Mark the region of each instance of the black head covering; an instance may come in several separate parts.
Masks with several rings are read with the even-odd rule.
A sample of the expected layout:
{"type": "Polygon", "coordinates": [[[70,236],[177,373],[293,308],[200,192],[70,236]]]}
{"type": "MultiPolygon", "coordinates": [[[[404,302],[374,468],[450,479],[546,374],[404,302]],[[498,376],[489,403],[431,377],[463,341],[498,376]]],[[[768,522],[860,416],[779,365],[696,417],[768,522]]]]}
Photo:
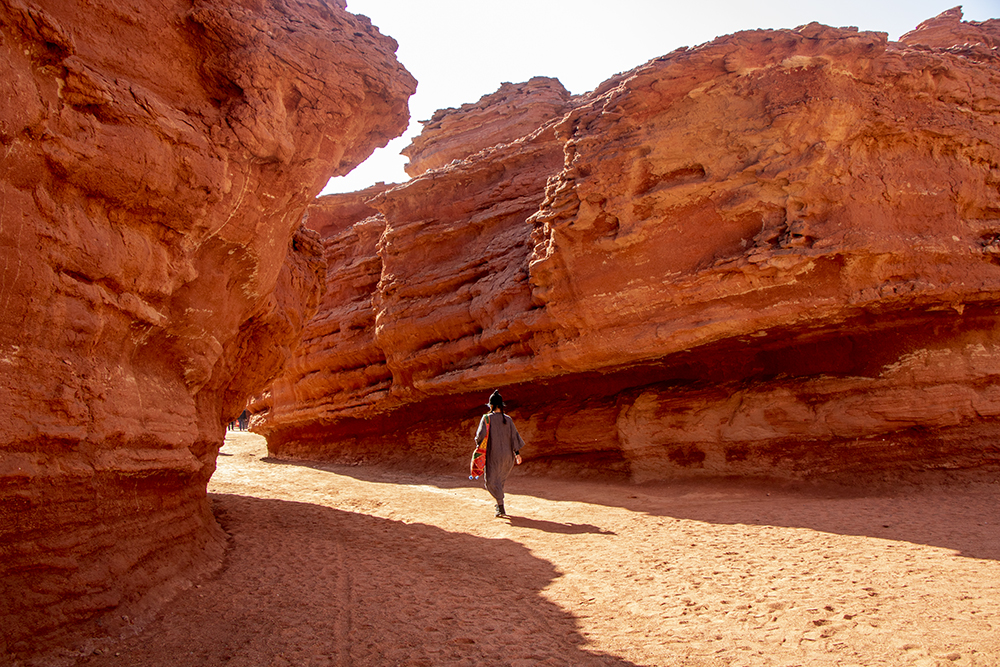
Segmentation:
{"type": "Polygon", "coordinates": [[[504,408],[504,402],[502,397],[498,390],[495,390],[489,399],[487,406],[492,409],[497,407],[504,408]]]}
{"type": "Polygon", "coordinates": [[[505,408],[503,399],[498,390],[495,390],[489,399],[488,406],[491,411],[498,407],[500,410],[503,422],[506,423],[505,408]]]}

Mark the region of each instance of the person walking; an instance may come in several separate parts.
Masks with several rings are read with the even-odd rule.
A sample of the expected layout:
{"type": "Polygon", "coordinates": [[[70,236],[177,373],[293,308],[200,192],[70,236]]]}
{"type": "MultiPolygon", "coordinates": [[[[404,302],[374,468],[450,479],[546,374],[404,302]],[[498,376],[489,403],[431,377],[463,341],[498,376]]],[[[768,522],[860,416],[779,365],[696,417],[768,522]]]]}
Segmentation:
{"type": "Polygon", "coordinates": [[[525,445],[512,419],[506,415],[504,401],[499,391],[494,391],[490,397],[487,406],[490,410],[480,421],[475,438],[478,447],[488,434],[485,471],[483,476],[485,488],[496,501],[495,517],[507,517],[504,505],[504,484],[514,466],[521,464],[522,460],[519,452],[525,445]]]}

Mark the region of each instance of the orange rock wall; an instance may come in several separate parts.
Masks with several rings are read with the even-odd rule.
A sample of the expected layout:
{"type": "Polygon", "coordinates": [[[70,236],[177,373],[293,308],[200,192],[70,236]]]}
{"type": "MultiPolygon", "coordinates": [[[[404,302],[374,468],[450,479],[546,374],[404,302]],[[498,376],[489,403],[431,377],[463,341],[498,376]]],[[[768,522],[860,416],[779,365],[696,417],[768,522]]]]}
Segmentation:
{"type": "Polygon", "coordinates": [[[391,382],[391,373],[385,368],[385,355],[373,343],[371,333],[375,322],[370,298],[378,283],[382,264],[375,251],[384,227],[384,220],[364,201],[385,189],[377,187],[355,194],[322,196],[309,209],[306,226],[323,234],[324,253],[327,262],[326,289],[318,313],[306,326],[301,344],[290,362],[294,368],[277,379],[270,388],[255,400],[253,412],[269,411],[282,414],[284,419],[308,422],[322,417],[331,402],[350,405],[369,400],[387,390],[391,382]],[[271,402],[272,395],[282,396],[293,391],[298,398],[293,405],[271,402]],[[288,377],[300,379],[293,386],[288,377]]]}
{"type": "MultiPolygon", "coordinates": [[[[494,387],[502,389],[532,449],[528,470],[608,474],[644,481],[694,475],[879,477],[919,470],[998,469],[1000,332],[994,315],[1000,293],[997,241],[1000,236],[1000,137],[992,120],[1000,107],[1000,59],[992,47],[1000,22],[964,23],[953,10],[890,44],[884,34],[819,26],[740,33],[666,55],[611,80],[511,142],[472,138],[462,117],[491,118],[488,101],[442,114],[428,141],[415,141],[408,154],[420,166],[422,147],[448,146],[449,162],[367,200],[382,215],[359,224],[383,229],[375,251],[382,271],[370,295],[372,325],[352,342],[379,363],[378,383],[351,386],[350,401],[341,401],[342,381],[331,374],[327,401],[316,384],[307,415],[296,387],[315,378],[285,374],[258,426],[275,456],[400,463],[463,469],[480,407],[494,387]],[[458,131],[449,144],[444,120],[458,131]]],[[[344,355],[340,338],[311,338],[311,369],[324,368],[322,357],[344,355]]],[[[369,261],[371,285],[378,264],[361,248],[352,262],[369,261]]],[[[331,263],[327,281],[336,285],[343,270],[331,263]]]]}
{"type": "Polygon", "coordinates": [[[431,119],[422,122],[423,130],[401,153],[410,159],[405,168],[408,175],[415,177],[429,170],[444,166],[453,161],[460,161],[481,150],[512,141],[533,132],[546,122],[565,113],[573,104],[572,96],[556,78],[536,77],[522,84],[505,83],[494,93],[484,96],[476,103],[463,105],[457,109],[442,109],[434,113],[431,119]]]}
{"type": "Polygon", "coordinates": [[[36,3],[17,1],[0,6],[0,81],[6,101],[0,120],[0,387],[4,408],[0,416],[0,653],[36,649],[45,634],[120,606],[109,620],[149,607],[189,578],[219,564],[224,539],[209,511],[205,491],[227,423],[279,371],[321,298],[324,263],[319,235],[300,226],[306,207],[331,176],[345,173],[407,126],[406,102],[416,83],[394,58],[395,43],[337,1],[279,0],[272,2],[98,2],[36,3]]]}

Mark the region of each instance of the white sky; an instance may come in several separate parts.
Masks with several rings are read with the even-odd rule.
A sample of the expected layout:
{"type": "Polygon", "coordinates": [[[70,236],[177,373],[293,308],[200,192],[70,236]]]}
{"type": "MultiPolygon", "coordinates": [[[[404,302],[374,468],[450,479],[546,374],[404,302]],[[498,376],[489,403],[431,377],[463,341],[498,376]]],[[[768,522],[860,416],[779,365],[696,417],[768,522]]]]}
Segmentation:
{"type": "MultiPolygon", "coordinates": [[[[406,133],[383,148],[347,176],[332,179],[322,194],[356,191],[380,181],[388,183],[407,181],[403,166],[407,160],[399,154],[436,110],[476,101],[482,96],[493,92],[504,82],[520,83],[534,76],[556,77],[574,95],[590,91],[606,79],[682,46],[694,46],[735,31],[762,28],[792,28],[814,21],[833,26],[850,26],[887,33],[894,40],[921,22],[955,6],[955,0],[647,0],[348,0],[348,11],[368,16],[379,30],[399,42],[397,57],[419,82],[416,94],[410,98],[411,122],[406,133]]],[[[962,4],[965,20],[980,21],[1000,17],[1000,0],[968,0],[962,4]]]]}

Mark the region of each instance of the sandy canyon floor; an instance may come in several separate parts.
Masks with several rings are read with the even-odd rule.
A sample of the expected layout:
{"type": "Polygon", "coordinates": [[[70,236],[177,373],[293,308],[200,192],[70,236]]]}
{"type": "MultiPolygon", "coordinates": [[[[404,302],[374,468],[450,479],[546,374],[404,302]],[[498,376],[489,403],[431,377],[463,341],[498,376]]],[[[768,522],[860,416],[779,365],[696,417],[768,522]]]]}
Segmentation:
{"type": "Polygon", "coordinates": [[[882,494],[808,492],[713,484],[642,487],[533,478],[523,467],[508,482],[507,519],[495,519],[487,492],[459,475],[431,477],[369,468],[291,464],[268,460],[262,437],[231,431],[209,489],[215,513],[231,538],[224,569],[174,598],[157,616],[113,642],[105,641],[75,660],[77,665],[103,666],[538,665],[773,666],[998,666],[1000,660],[1000,483],[983,483],[925,487],[882,494]]]}

